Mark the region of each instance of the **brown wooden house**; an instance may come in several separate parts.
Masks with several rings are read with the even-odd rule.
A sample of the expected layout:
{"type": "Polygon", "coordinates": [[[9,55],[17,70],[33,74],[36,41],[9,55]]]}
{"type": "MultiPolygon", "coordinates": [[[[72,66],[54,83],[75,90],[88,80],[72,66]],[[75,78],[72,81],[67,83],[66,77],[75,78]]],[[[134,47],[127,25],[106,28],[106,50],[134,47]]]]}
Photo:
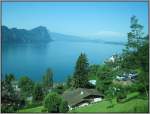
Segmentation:
{"type": "Polygon", "coordinates": [[[70,109],[77,107],[80,107],[88,105],[88,104],[100,101],[104,98],[104,95],[103,95],[95,89],[90,89],[80,88],[76,88],[78,89],[69,90],[64,92],[62,96],[68,103],[70,109]]]}

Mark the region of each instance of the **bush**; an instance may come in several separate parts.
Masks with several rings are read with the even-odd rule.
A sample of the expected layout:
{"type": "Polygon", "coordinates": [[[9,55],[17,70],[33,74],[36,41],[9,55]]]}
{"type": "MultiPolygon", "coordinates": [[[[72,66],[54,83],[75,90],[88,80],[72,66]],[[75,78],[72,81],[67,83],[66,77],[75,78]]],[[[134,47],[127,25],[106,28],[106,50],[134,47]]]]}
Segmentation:
{"type": "Polygon", "coordinates": [[[59,108],[60,112],[63,113],[68,112],[69,109],[67,101],[62,101],[59,108]]]}
{"type": "Polygon", "coordinates": [[[61,99],[62,100],[60,96],[56,93],[50,93],[45,97],[44,102],[44,107],[49,111],[47,112],[51,112],[55,113],[59,112],[59,107],[61,103],[61,99]]]}
{"type": "Polygon", "coordinates": [[[11,113],[15,112],[14,107],[5,105],[2,105],[1,108],[1,112],[4,113],[11,113]]]}
{"type": "Polygon", "coordinates": [[[44,106],[45,110],[47,110],[49,112],[54,113],[63,112],[67,112],[69,110],[68,103],[61,98],[57,93],[51,92],[53,93],[50,93],[45,97],[44,102],[44,106]]]}
{"type": "Polygon", "coordinates": [[[47,110],[48,109],[44,108],[40,111],[43,112],[47,112],[47,110]]]}
{"type": "Polygon", "coordinates": [[[122,102],[124,98],[125,99],[127,96],[127,95],[123,93],[119,93],[117,96],[117,102],[122,102]]]}

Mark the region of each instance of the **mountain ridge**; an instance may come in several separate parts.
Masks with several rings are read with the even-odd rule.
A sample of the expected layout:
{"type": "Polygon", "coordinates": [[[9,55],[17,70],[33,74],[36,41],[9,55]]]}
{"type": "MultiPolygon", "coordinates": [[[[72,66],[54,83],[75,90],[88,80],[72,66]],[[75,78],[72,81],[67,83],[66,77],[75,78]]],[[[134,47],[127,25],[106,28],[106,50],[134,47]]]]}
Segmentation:
{"type": "Polygon", "coordinates": [[[8,26],[1,26],[2,32],[2,42],[5,43],[47,43],[53,41],[60,41],[77,42],[86,42],[101,43],[110,44],[119,45],[123,45],[126,43],[122,42],[106,41],[102,39],[98,38],[92,39],[89,37],[84,37],[72,35],[65,34],[61,33],[53,32],[49,32],[49,31],[46,27],[42,26],[39,26],[29,30],[25,29],[11,28],[6,27],[8,26]]]}
{"type": "Polygon", "coordinates": [[[45,42],[44,43],[52,41],[51,37],[50,36],[46,27],[41,26],[34,28],[30,30],[22,29],[12,28],[8,28],[8,27],[3,25],[2,27],[1,25],[2,37],[2,42],[5,43],[41,43],[45,42]]]}

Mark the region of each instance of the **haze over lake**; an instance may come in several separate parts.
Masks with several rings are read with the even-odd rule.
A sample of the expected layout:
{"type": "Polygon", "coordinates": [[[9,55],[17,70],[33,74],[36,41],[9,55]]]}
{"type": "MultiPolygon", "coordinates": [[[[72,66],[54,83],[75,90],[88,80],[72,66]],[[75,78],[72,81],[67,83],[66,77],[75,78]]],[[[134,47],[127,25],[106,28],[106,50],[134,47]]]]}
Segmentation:
{"type": "Polygon", "coordinates": [[[54,81],[59,82],[60,82],[64,81],[67,77],[67,76],[72,74],[74,70],[75,64],[76,61],[81,52],[85,52],[87,56],[90,64],[100,64],[113,55],[113,54],[122,52],[122,49],[125,47],[122,45],[118,45],[101,43],[85,42],[77,42],[57,41],[52,41],[52,42],[45,44],[46,43],[40,44],[3,44],[2,49],[2,75],[4,75],[7,73],[12,73],[18,78],[22,76],[28,76],[32,79],[36,81],[41,81],[42,77],[47,69],[47,68],[51,68],[53,70],[54,74],[54,81]]]}

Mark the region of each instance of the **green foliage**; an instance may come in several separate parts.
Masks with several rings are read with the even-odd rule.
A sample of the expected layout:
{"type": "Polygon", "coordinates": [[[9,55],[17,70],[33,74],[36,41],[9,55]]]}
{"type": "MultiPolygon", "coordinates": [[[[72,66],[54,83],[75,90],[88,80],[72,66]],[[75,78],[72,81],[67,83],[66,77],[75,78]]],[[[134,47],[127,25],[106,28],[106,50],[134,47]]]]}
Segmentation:
{"type": "Polygon", "coordinates": [[[34,85],[33,94],[33,102],[36,103],[41,103],[42,100],[43,102],[44,94],[43,89],[41,84],[38,83],[34,85]]]}
{"type": "Polygon", "coordinates": [[[15,106],[13,106],[1,105],[1,112],[4,113],[12,113],[16,112],[16,110],[15,106]]]}
{"type": "Polygon", "coordinates": [[[143,32],[142,33],[143,27],[143,26],[138,23],[138,20],[136,16],[132,16],[131,19],[131,24],[130,29],[131,27],[131,32],[128,33],[128,44],[127,45],[128,51],[137,51],[137,49],[141,44],[143,32]]]}
{"type": "Polygon", "coordinates": [[[54,93],[50,93],[45,97],[44,102],[44,106],[48,111],[49,112],[55,113],[59,112],[59,107],[61,103],[61,98],[58,94],[54,93]]]}
{"type": "Polygon", "coordinates": [[[68,76],[66,83],[66,88],[69,88],[73,87],[73,83],[74,79],[73,81],[73,76],[68,76]]]}
{"type": "Polygon", "coordinates": [[[9,74],[5,76],[5,81],[10,82],[11,82],[15,80],[15,76],[13,74],[9,74]]]}
{"type": "Polygon", "coordinates": [[[98,72],[99,65],[91,65],[89,66],[88,79],[90,80],[94,80],[95,79],[96,81],[97,70],[98,72]]]}
{"type": "Polygon", "coordinates": [[[5,80],[2,80],[1,87],[2,85],[1,92],[1,106],[2,110],[0,110],[4,113],[9,112],[7,113],[12,112],[16,112],[21,105],[21,103],[22,105],[21,100],[18,94],[18,93],[15,92],[14,89],[11,84],[11,79],[13,78],[5,78],[5,80]]]}
{"type": "Polygon", "coordinates": [[[106,97],[110,103],[108,106],[108,108],[112,108],[114,106],[112,100],[114,98],[115,94],[114,88],[111,86],[107,89],[109,90],[105,90],[107,91],[105,92],[107,96],[106,97]]]}
{"type": "Polygon", "coordinates": [[[86,87],[86,86],[88,82],[88,76],[87,78],[88,74],[89,68],[88,64],[89,66],[88,61],[86,55],[81,53],[81,54],[78,59],[76,63],[76,64],[73,80],[74,80],[73,87],[77,88],[82,87],[82,88],[86,87]]]}
{"type": "Polygon", "coordinates": [[[26,97],[31,96],[33,91],[34,83],[29,77],[25,76],[24,76],[19,79],[19,83],[18,84],[21,90],[21,94],[26,97]]]}
{"type": "Polygon", "coordinates": [[[69,109],[67,101],[62,100],[62,101],[59,107],[60,112],[63,113],[68,112],[69,109]]]}
{"type": "Polygon", "coordinates": [[[142,33],[143,26],[138,23],[138,18],[137,20],[136,16],[132,16],[134,17],[131,17],[131,24],[130,29],[131,27],[131,32],[128,33],[128,42],[124,51],[122,55],[121,68],[122,69],[128,71],[138,70],[138,78],[137,78],[133,87],[131,87],[133,92],[133,90],[134,88],[140,92],[140,93],[144,93],[143,92],[148,96],[149,85],[148,81],[149,73],[149,48],[148,35],[145,37],[143,37],[143,31],[142,33]]]}
{"type": "Polygon", "coordinates": [[[54,89],[53,87],[52,92],[55,92],[59,94],[62,94],[66,89],[65,85],[61,84],[57,85],[54,89]]]}
{"type": "Polygon", "coordinates": [[[43,112],[47,112],[47,110],[48,109],[44,108],[40,111],[43,112]]]}
{"type": "Polygon", "coordinates": [[[49,89],[53,87],[53,73],[51,69],[49,68],[48,68],[45,75],[43,77],[43,86],[46,92],[47,93],[49,89]]]}
{"type": "Polygon", "coordinates": [[[124,98],[125,99],[127,96],[127,92],[125,87],[121,86],[120,85],[119,91],[117,93],[117,99],[116,97],[117,102],[122,102],[124,98]]]}
{"type": "Polygon", "coordinates": [[[69,105],[67,105],[68,103],[61,98],[57,93],[52,92],[50,93],[45,97],[44,102],[44,108],[46,108],[48,112],[54,113],[61,112],[67,112],[68,110],[67,106],[69,105]]]}
{"type": "Polygon", "coordinates": [[[102,65],[104,66],[100,66],[97,73],[98,78],[97,81],[96,86],[97,90],[98,90],[103,93],[105,93],[106,89],[107,91],[109,87],[112,83],[113,74],[111,69],[106,65],[102,65]]]}

